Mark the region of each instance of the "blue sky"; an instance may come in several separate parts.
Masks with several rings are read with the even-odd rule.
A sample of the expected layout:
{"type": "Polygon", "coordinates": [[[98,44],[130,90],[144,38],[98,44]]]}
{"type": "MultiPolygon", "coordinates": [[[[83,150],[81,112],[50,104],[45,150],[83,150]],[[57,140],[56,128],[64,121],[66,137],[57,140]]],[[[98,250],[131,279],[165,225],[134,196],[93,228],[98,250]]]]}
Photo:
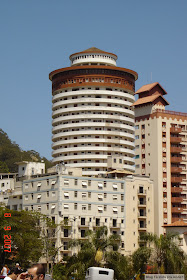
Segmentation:
{"type": "Polygon", "coordinates": [[[168,93],[166,97],[170,104],[167,109],[176,111],[187,112],[187,94],[186,90],[187,68],[187,0],[159,0],[155,1],[147,0],[119,0],[113,1],[109,0],[91,1],[82,0],[76,1],[52,0],[9,0],[0,2],[0,82],[1,108],[0,112],[1,128],[23,149],[28,150],[33,149],[49,159],[51,158],[51,83],[48,78],[48,74],[53,70],[69,66],[69,55],[75,52],[81,51],[94,46],[101,49],[118,55],[117,65],[134,70],[138,73],[139,78],[136,84],[136,90],[145,84],[152,82],[159,82],[168,93]]]}

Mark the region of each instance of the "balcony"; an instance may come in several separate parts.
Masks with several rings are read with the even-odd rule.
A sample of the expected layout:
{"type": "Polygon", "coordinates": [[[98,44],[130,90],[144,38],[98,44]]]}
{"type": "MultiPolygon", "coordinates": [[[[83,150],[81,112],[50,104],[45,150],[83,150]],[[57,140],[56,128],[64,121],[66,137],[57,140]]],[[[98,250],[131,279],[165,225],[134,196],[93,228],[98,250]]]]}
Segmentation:
{"type": "Polygon", "coordinates": [[[183,131],[181,130],[183,129],[176,127],[171,127],[170,130],[170,132],[175,134],[176,133],[177,134],[183,131]]]}
{"type": "Polygon", "coordinates": [[[147,228],[146,224],[142,224],[144,225],[138,225],[138,231],[146,231],[147,229],[147,228]]]}
{"type": "Polygon", "coordinates": [[[182,151],[182,147],[170,147],[170,152],[173,153],[181,153],[182,151]]]}
{"type": "Polygon", "coordinates": [[[182,177],[171,177],[171,182],[174,183],[181,183],[182,181],[182,177]]]}
{"type": "Polygon", "coordinates": [[[181,193],[183,190],[183,188],[179,187],[171,187],[171,192],[174,193],[181,193]]]}
{"type": "Polygon", "coordinates": [[[173,156],[175,157],[171,157],[171,162],[174,163],[179,163],[183,161],[182,157],[177,157],[173,156]]]}
{"type": "Polygon", "coordinates": [[[98,222],[100,223],[95,223],[93,224],[93,228],[97,228],[107,225],[103,222],[98,222]]]}
{"type": "Polygon", "coordinates": [[[171,167],[171,173],[181,173],[182,172],[182,168],[178,167],[171,167]]]}
{"type": "Polygon", "coordinates": [[[116,223],[110,223],[110,226],[109,227],[113,229],[120,229],[120,225],[122,224],[118,223],[114,224],[116,223]]]}
{"type": "Polygon", "coordinates": [[[146,207],[146,201],[138,201],[138,207],[146,207]]]}
{"type": "Polygon", "coordinates": [[[184,200],[183,199],[182,197],[171,197],[171,202],[173,203],[177,202],[180,203],[184,200]]]}
{"type": "Polygon", "coordinates": [[[79,229],[80,228],[89,228],[90,224],[89,226],[89,222],[85,222],[85,223],[80,224],[82,223],[78,224],[79,229]]]}
{"type": "Polygon", "coordinates": [[[69,240],[73,239],[72,232],[70,235],[69,233],[67,237],[66,234],[64,237],[64,233],[61,233],[61,238],[64,239],[69,240]]]}
{"type": "Polygon", "coordinates": [[[183,212],[183,208],[179,207],[172,207],[171,210],[172,213],[182,213],[183,212]]]}
{"type": "Polygon", "coordinates": [[[138,190],[137,192],[138,196],[146,196],[146,190],[138,190]]]}
{"type": "Polygon", "coordinates": [[[170,137],[170,142],[173,143],[180,143],[182,140],[182,138],[180,137],[170,137]]]}
{"type": "Polygon", "coordinates": [[[146,218],[146,214],[145,212],[142,216],[139,212],[138,217],[138,219],[146,219],[147,217],[146,218]]]}

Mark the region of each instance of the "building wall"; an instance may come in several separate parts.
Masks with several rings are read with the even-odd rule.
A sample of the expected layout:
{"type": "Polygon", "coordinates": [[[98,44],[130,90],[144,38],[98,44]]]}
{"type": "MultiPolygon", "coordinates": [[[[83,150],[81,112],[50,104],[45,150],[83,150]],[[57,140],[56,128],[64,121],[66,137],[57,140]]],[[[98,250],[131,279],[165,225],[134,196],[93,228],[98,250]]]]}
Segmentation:
{"type": "Polygon", "coordinates": [[[117,57],[111,54],[91,53],[78,53],[70,56],[72,66],[56,70],[49,74],[52,82],[52,93],[53,97],[52,114],[52,131],[53,135],[52,154],[54,164],[59,163],[63,161],[67,166],[82,168],[83,175],[88,176],[92,176],[101,173],[107,172],[107,160],[108,156],[123,156],[123,168],[134,173],[134,112],[131,106],[134,101],[134,85],[137,74],[131,70],[120,68],[115,66],[117,57]]]}
{"type": "MultiPolygon", "coordinates": [[[[139,115],[136,119],[135,144],[136,172],[139,174],[144,174],[150,177],[154,182],[155,215],[155,229],[157,234],[163,233],[163,224],[171,223],[180,218],[187,220],[187,215],[186,206],[187,202],[186,169],[186,133],[187,117],[183,118],[180,117],[179,113],[166,111],[164,113],[159,110],[150,115],[140,117],[139,115]],[[182,131],[175,136],[171,130],[174,126],[182,131]],[[176,162],[172,162],[176,159],[172,156],[177,155],[176,162]],[[175,184],[178,188],[173,189],[175,184]],[[175,164],[177,168],[173,169],[175,164]],[[174,150],[178,152],[173,153],[174,150]],[[178,173],[172,173],[176,171],[178,173]]],[[[143,114],[143,107],[142,109],[142,116],[143,114]]]]}
{"type": "Polygon", "coordinates": [[[138,248],[138,237],[140,232],[149,230],[152,232],[154,231],[153,200],[152,195],[153,185],[150,179],[138,177],[119,180],[104,178],[81,177],[61,175],[38,178],[24,181],[23,186],[23,208],[26,210],[37,210],[52,217],[58,223],[62,222],[62,226],[56,235],[56,247],[64,246],[59,250],[58,261],[65,255],[70,255],[74,252],[67,248],[67,243],[71,239],[75,238],[84,239],[85,231],[89,229],[93,230],[101,226],[106,225],[108,229],[108,234],[116,233],[121,235],[120,251],[125,255],[130,253],[138,248]],[[138,217],[139,209],[138,203],[141,196],[145,199],[145,205],[142,206],[145,211],[145,217],[138,217]],[[138,227],[140,220],[145,221],[146,225],[144,229],[138,227]],[[135,202],[131,204],[130,199],[132,190],[134,190],[135,202]],[[139,186],[143,186],[144,190],[143,194],[138,194],[139,186]],[[67,222],[63,227],[63,221],[67,219],[67,222]],[[67,231],[67,224],[68,222],[68,234],[67,231]],[[135,218],[136,222],[132,222],[135,218]]]}

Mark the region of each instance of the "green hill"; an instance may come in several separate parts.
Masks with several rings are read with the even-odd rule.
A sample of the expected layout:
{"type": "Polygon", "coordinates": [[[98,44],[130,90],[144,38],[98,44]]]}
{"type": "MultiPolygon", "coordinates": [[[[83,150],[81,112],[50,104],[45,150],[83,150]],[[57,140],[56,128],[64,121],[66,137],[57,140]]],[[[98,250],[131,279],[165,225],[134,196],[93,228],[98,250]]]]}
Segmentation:
{"type": "Polygon", "coordinates": [[[46,169],[52,166],[52,163],[44,157],[41,157],[39,153],[33,150],[25,151],[22,150],[19,146],[19,145],[9,139],[8,135],[1,129],[0,130],[0,173],[7,172],[18,172],[18,167],[16,163],[15,165],[16,162],[25,161],[39,161],[39,163],[42,159],[45,163],[46,167],[46,169]]]}

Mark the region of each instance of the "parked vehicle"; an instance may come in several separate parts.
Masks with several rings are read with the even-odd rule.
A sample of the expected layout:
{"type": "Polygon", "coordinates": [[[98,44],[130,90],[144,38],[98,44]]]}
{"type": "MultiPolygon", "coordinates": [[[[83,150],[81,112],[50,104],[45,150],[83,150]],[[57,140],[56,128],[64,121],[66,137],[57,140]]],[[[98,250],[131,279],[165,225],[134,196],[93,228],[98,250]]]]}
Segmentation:
{"type": "Polygon", "coordinates": [[[111,269],[96,267],[91,267],[87,269],[85,280],[114,280],[114,271],[115,270],[111,269]]]}

